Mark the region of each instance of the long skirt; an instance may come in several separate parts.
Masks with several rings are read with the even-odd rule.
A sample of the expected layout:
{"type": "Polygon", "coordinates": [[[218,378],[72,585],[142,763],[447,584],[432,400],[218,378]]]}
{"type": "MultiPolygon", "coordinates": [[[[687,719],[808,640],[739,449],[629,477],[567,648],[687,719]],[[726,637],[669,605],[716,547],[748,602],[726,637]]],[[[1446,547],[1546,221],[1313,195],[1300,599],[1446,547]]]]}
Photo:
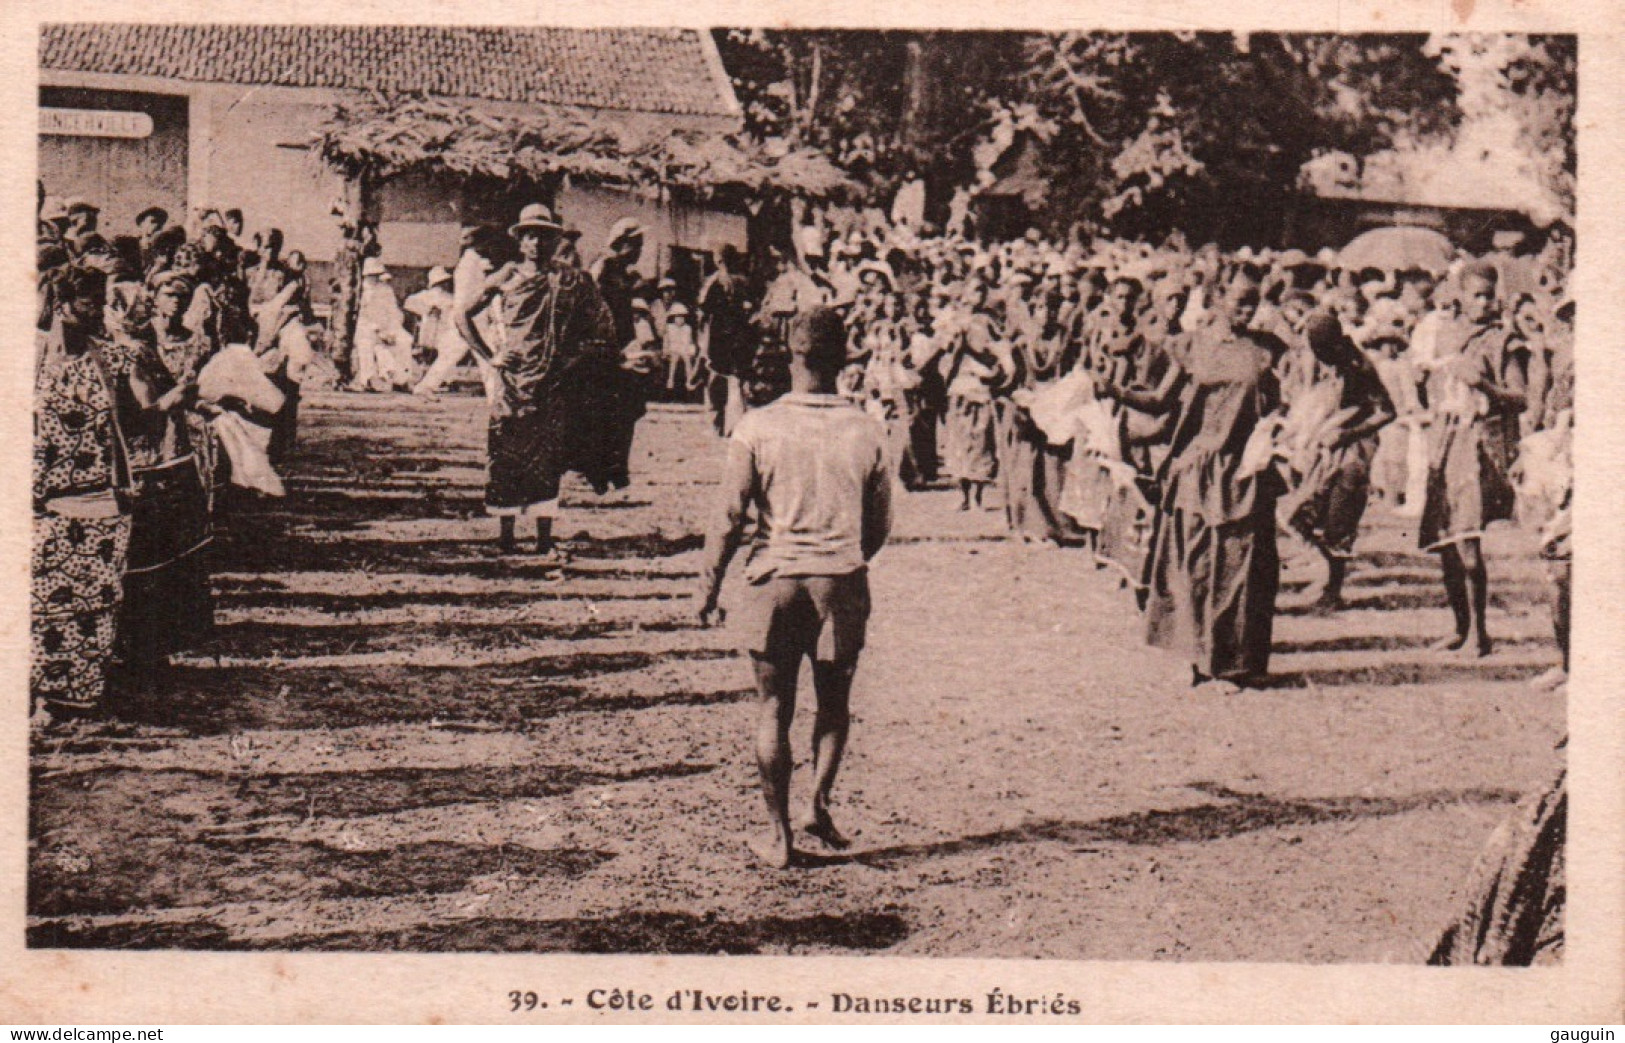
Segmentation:
{"type": "Polygon", "coordinates": [[[647,412],[647,402],[657,391],[658,377],[625,371],[614,360],[590,359],[577,366],[558,392],[565,418],[563,431],[566,456],[563,469],[578,472],[599,494],[630,485],[630,459],[637,423],[647,412]]]}
{"type": "Polygon", "coordinates": [[[998,470],[1004,498],[1006,523],[1012,533],[1031,539],[1053,538],[1058,534],[1044,498],[1045,447],[1042,433],[1037,430],[1014,403],[1004,400],[998,406],[998,470]]]}
{"type": "Polygon", "coordinates": [[[990,483],[998,470],[994,450],[993,406],[990,402],[957,397],[950,399],[946,436],[946,470],[949,477],[962,481],[977,483],[990,483]]]}
{"type": "Polygon", "coordinates": [[[1283,512],[1296,530],[1329,555],[1344,559],[1351,558],[1361,522],[1369,501],[1372,463],[1377,447],[1376,438],[1367,438],[1342,449],[1321,453],[1300,484],[1283,502],[1283,512]]]}
{"type": "Polygon", "coordinates": [[[1465,539],[1478,538],[1491,523],[1512,519],[1515,508],[1515,493],[1509,477],[1513,451],[1503,422],[1494,418],[1474,420],[1448,416],[1436,424],[1418,543],[1423,550],[1434,551],[1465,539]]]}
{"type": "Polygon", "coordinates": [[[930,403],[929,398],[916,390],[906,393],[906,409],[909,419],[908,435],[910,447],[909,454],[915,486],[922,486],[934,483],[938,479],[941,468],[938,434],[940,410],[930,403]]]}
{"type": "Polygon", "coordinates": [[[1146,562],[1151,542],[1153,509],[1138,481],[1113,485],[1108,496],[1099,532],[1096,559],[1118,571],[1135,589],[1143,586],[1146,562]]]}
{"type": "Polygon", "coordinates": [[[103,698],[116,639],[116,621],[123,590],[121,580],[129,548],[131,521],[127,514],[95,518],[66,517],[47,512],[35,516],[32,561],[30,692],[33,698],[56,710],[88,711],[96,708],[103,698]]]}
{"type": "Polygon", "coordinates": [[[1271,646],[1275,599],[1280,578],[1273,505],[1262,501],[1251,517],[1215,527],[1177,510],[1161,514],[1155,525],[1147,570],[1147,640],[1150,645],[1181,654],[1204,676],[1237,680],[1267,674],[1271,646]]]}
{"type": "Polygon", "coordinates": [[[556,396],[547,396],[539,399],[535,408],[523,414],[491,417],[488,428],[488,473],[485,502],[488,514],[521,516],[538,513],[538,509],[558,498],[561,478],[567,469],[565,425],[568,421],[562,400],[556,396]]]}
{"type": "Polygon", "coordinates": [[[1116,490],[1111,471],[1103,457],[1098,453],[1087,451],[1074,451],[1068,468],[1061,508],[1077,527],[1089,531],[1098,531],[1103,528],[1116,490]]]}
{"type": "Polygon", "coordinates": [[[127,663],[148,665],[194,645],[208,635],[214,623],[208,552],[212,537],[208,494],[195,459],[190,455],[153,467],[134,471],[136,487],[124,595],[119,616],[119,651],[127,663]]]}

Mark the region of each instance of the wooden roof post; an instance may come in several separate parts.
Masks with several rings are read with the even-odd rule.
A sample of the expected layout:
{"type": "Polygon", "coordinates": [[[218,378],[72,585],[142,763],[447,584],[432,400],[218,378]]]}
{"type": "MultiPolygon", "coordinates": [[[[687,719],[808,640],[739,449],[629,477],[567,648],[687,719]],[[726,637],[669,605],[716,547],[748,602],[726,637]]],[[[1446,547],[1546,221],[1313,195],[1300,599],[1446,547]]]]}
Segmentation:
{"type": "Polygon", "coordinates": [[[344,172],[340,218],[342,239],[335,258],[333,272],[334,300],[329,322],[330,355],[343,380],[347,382],[353,378],[353,351],[361,301],[362,267],[367,256],[378,251],[376,229],[370,220],[376,191],[376,181],[370,166],[362,164],[344,172]]]}

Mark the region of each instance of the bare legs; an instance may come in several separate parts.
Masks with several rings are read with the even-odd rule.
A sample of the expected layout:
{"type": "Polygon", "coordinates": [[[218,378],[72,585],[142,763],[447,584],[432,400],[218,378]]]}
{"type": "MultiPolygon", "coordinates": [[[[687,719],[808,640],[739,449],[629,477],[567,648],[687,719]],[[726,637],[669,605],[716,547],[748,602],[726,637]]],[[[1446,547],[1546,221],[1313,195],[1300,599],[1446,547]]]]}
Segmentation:
{"type": "Polygon", "coordinates": [[[836,830],[828,810],[829,799],[842,761],[850,727],[850,693],[857,663],[813,662],[813,675],[817,706],[813,732],[813,755],[814,789],[803,824],[804,830],[832,847],[844,848],[850,845],[847,839],[836,830]]]}
{"type": "Polygon", "coordinates": [[[795,708],[795,691],[799,658],[786,662],[776,662],[757,655],[753,659],[758,695],[756,753],[760,779],[770,821],[770,833],[759,843],[751,845],[756,854],[772,867],[785,868],[791,864],[793,845],[789,816],[789,792],[793,764],[789,747],[789,731],[795,708]]]}
{"type": "MultiPolygon", "coordinates": [[[[752,658],[758,692],[756,754],[762,788],[770,822],[770,832],[751,847],[768,865],[784,869],[792,863],[794,848],[789,806],[793,762],[790,750],[789,733],[794,714],[800,655],[776,660],[759,655],[752,658]]],[[[813,672],[817,709],[813,732],[813,762],[814,786],[802,826],[809,834],[836,848],[848,847],[848,841],[835,828],[827,808],[847,742],[850,722],[849,697],[856,664],[814,661],[813,672]]]]}
{"type": "MultiPolygon", "coordinates": [[[[516,519],[511,515],[499,516],[499,551],[504,554],[512,554],[517,552],[516,519]]],[[[548,517],[538,517],[535,522],[536,554],[545,556],[553,552],[554,546],[552,531],[552,519],[548,517]]]]}
{"type": "Polygon", "coordinates": [[[1433,648],[1440,651],[1464,650],[1464,654],[1479,657],[1488,655],[1492,648],[1486,625],[1488,579],[1480,542],[1477,538],[1469,538],[1441,547],[1439,552],[1446,594],[1454,618],[1455,628],[1453,636],[1436,642],[1433,648]]]}

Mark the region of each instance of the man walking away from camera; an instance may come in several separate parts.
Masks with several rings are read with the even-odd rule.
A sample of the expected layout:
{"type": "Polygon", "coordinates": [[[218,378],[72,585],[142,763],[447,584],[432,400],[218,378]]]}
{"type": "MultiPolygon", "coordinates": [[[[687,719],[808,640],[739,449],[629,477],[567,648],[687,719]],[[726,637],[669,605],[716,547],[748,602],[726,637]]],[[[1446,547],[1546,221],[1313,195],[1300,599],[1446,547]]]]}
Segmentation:
{"type": "Polygon", "coordinates": [[[849,694],[864,641],[870,605],[866,563],[881,549],[889,533],[891,478],[885,462],[884,433],[878,422],[836,394],[836,378],[846,359],[846,331],[838,312],[822,306],[796,318],[790,331],[792,393],[743,416],[733,432],[717,518],[708,536],[701,580],[700,623],[708,626],[718,615],[718,598],[724,573],[742,538],[748,512],[754,507],[758,522],[744,571],[749,588],[734,622],[743,648],[751,654],[760,702],[756,738],[757,762],[773,830],[750,848],[771,867],[787,868],[795,857],[788,801],[793,762],[788,744],[802,656],[811,658],[817,707],[813,736],[814,786],[801,828],[831,848],[845,848],[849,842],[836,830],[827,807],[849,732],[849,694]]]}

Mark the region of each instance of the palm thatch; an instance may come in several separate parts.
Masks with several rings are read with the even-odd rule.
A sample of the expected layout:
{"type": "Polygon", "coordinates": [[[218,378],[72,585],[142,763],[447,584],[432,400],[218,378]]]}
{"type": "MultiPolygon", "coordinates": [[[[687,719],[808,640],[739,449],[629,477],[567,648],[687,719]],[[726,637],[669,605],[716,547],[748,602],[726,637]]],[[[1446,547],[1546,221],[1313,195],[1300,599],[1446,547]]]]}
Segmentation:
{"type": "Polygon", "coordinates": [[[345,174],[383,180],[408,172],[425,171],[507,179],[517,175],[540,181],[564,174],[575,180],[655,193],[672,189],[704,198],[723,191],[846,200],[858,198],[860,187],[818,150],[758,143],[723,133],[663,127],[581,110],[539,109],[517,114],[480,105],[421,95],[370,96],[354,103],[336,106],[311,143],[313,154],[345,174]]]}

